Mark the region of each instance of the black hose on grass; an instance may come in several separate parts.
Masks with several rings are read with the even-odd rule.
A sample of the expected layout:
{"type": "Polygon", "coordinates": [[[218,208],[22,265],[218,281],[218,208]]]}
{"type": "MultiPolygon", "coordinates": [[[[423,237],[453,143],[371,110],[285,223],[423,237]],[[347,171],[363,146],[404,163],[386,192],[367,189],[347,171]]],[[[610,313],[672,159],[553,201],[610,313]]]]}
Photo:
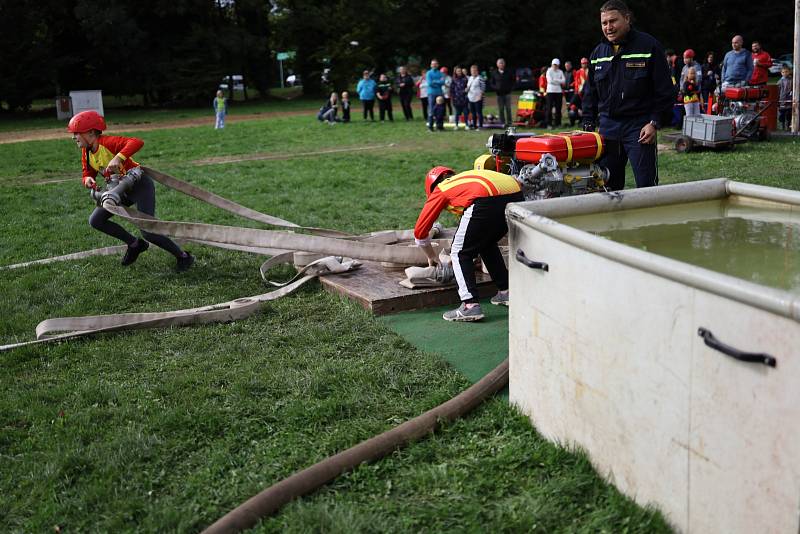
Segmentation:
{"type": "Polygon", "coordinates": [[[315,490],[362,463],[380,459],[397,449],[419,439],[436,430],[441,421],[452,421],[470,412],[485,400],[508,384],[508,358],[479,381],[452,399],[411,420],[294,474],[259,493],[228,513],[203,531],[208,534],[238,532],[253,526],[262,518],[274,513],[291,501],[315,490]]]}

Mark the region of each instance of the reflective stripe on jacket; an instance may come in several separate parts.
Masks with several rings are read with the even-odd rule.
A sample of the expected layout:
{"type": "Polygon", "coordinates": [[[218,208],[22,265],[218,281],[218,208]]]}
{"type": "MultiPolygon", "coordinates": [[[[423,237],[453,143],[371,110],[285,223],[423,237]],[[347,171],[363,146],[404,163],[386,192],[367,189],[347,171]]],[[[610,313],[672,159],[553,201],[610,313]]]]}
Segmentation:
{"type": "Polygon", "coordinates": [[[519,184],[512,176],[489,170],[469,170],[443,180],[436,186],[426,202],[415,225],[414,234],[418,244],[426,241],[431,228],[444,209],[459,216],[478,198],[497,196],[521,192],[519,184]]]}
{"type": "Polygon", "coordinates": [[[617,120],[646,115],[652,120],[661,122],[661,116],[670,113],[676,97],[676,89],[672,82],[664,50],[660,43],[650,35],[631,28],[624,42],[620,43],[619,49],[615,52],[611,43],[606,40],[597,45],[590,57],[590,65],[583,107],[584,119],[595,122],[600,114],[617,120]]]}

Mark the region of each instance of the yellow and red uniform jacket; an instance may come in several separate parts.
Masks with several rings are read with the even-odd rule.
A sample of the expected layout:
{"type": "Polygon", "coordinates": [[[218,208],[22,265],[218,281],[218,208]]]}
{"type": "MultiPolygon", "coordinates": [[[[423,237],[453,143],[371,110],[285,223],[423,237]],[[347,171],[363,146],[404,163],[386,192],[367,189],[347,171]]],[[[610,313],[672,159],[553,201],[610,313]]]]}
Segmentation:
{"type": "Polygon", "coordinates": [[[95,178],[100,170],[105,168],[112,159],[118,155],[123,161],[123,168],[125,173],[135,167],[140,165],[130,157],[142,148],[144,142],[137,138],[101,135],[98,140],[98,147],[97,151],[93,153],[87,149],[82,149],[82,158],[83,176],[82,181],[84,186],[88,177],[95,178]]]}
{"type": "Polygon", "coordinates": [[[425,244],[429,242],[428,234],[436,220],[444,209],[459,216],[479,198],[498,196],[517,193],[521,191],[520,185],[512,176],[489,170],[469,170],[445,179],[438,184],[428,198],[419,216],[414,229],[415,242],[419,245],[425,244]]]}

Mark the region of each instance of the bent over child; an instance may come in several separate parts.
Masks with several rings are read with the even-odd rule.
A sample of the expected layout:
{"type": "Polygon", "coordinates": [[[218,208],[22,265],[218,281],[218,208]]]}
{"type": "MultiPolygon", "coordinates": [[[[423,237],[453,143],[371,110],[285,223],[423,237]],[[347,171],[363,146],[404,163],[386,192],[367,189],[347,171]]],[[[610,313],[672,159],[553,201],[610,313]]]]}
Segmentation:
{"type": "Polygon", "coordinates": [[[425,177],[425,191],[427,199],[414,228],[415,242],[424,252],[430,265],[434,265],[438,259],[428,236],[432,226],[444,209],[460,216],[460,221],[451,245],[451,259],[462,305],[458,308],[444,313],[443,318],[448,321],[477,321],[484,317],[478,299],[474,260],[480,256],[499,291],[489,302],[496,305],[508,305],[508,271],[499,248],[498,243],[508,232],[504,209],[508,203],[524,200],[520,185],[512,176],[488,170],[471,170],[457,174],[449,167],[437,166],[430,170],[425,177]]]}

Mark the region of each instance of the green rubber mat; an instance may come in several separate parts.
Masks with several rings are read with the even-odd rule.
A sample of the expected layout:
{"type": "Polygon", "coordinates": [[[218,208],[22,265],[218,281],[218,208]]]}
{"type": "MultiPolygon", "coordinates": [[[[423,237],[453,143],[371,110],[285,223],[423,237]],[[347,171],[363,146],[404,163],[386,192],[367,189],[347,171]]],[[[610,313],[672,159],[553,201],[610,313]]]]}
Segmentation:
{"type": "Polygon", "coordinates": [[[508,357],[508,307],[491,305],[488,300],[480,302],[486,318],[481,321],[470,323],[449,322],[442,319],[442,313],[456,306],[449,306],[388,315],[381,317],[390,327],[417,348],[430,352],[438,353],[474,383],[484,376],[508,357]]]}

